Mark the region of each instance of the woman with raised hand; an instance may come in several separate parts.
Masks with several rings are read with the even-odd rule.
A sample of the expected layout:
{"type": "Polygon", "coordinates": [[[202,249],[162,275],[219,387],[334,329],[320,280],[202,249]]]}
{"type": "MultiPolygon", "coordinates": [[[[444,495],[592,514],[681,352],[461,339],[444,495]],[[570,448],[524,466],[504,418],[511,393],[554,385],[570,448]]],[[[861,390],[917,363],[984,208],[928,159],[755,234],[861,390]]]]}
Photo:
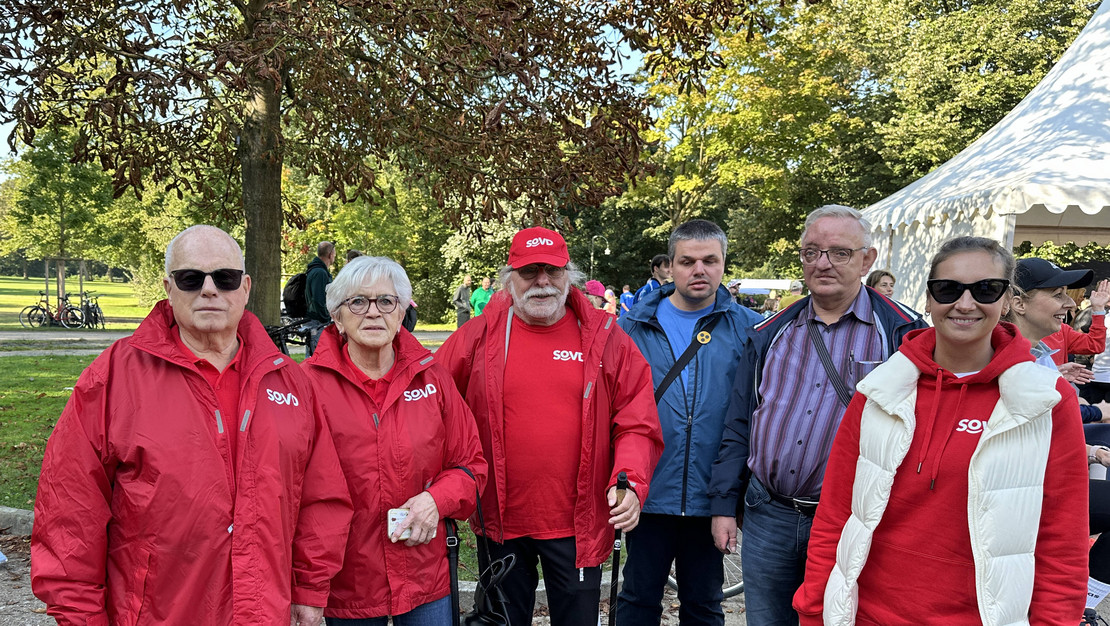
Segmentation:
{"type": "Polygon", "coordinates": [[[426,348],[401,326],[405,304],[411,300],[411,283],[402,267],[388,258],[363,256],[351,260],[327,288],[327,308],[335,323],[324,331],[314,355],[303,364],[321,399],[354,504],[354,513],[342,570],[333,580],[325,614],[328,625],[384,626],[391,616],[395,626],[452,623],[444,518],[465,519],[472,513],[487,474],[474,419],[451,379],[426,348]]]}
{"type": "Polygon", "coordinates": [[[843,420],[828,461],[821,499],[811,533],[805,581],[793,600],[804,624],[978,623],[993,624],[1076,624],[1084,609],[1087,541],[1087,472],[1076,395],[1056,371],[1034,364],[1029,344],[1011,323],[998,323],[1006,307],[1015,262],[1010,252],[992,239],[962,237],[946,242],[931,261],[926,309],[936,326],[909,334],[897,354],[862,380],[843,420]]]}

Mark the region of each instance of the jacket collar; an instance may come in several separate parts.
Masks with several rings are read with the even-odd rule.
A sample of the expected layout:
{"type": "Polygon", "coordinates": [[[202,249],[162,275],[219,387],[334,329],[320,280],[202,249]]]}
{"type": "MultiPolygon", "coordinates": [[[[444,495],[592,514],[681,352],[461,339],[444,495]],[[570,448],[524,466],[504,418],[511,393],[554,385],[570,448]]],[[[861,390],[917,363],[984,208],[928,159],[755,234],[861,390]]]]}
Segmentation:
{"type": "MultiPolygon", "coordinates": [[[[657,310],[663,298],[667,298],[675,292],[676,288],[674,283],[669,283],[650,292],[632,309],[628,315],[635,322],[649,322],[656,317],[657,310]]],[[[731,306],[739,306],[724,286],[719,285],[716,290],[713,308],[709,315],[730,310],[731,306]]]]}
{"type": "MultiPolygon", "coordinates": [[[[401,327],[393,341],[395,363],[391,370],[394,374],[394,380],[404,380],[406,384],[409,378],[418,372],[429,367],[434,360],[434,355],[426,348],[407,330],[401,327]]],[[[306,365],[313,365],[333,370],[357,385],[362,385],[359,381],[350,378],[341,352],[347,342],[339,333],[337,327],[333,324],[325,328],[320,337],[317,348],[312,357],[306,361],[306,365]]]]}

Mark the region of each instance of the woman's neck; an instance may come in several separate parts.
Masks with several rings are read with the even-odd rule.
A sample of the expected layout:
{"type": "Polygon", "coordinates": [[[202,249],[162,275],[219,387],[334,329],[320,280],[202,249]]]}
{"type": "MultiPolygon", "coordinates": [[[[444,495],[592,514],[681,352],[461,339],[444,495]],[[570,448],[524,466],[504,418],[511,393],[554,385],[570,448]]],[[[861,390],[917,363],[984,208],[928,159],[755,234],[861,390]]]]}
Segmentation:
{"type": "Polygon", "coordinates": [[[989,364],[995,352],[988,336],[986,346],[951,345],[945,342],[938,341],[934,349],[933,359],[941,367],[952,373],[964,373],[981,371],[989,364]]]}
{"type": "Polygon", "coordinates": [[[348,353],[353,363],[365,374],[373,380],[377,380],[385,376],[395,364],[395,353],[391,343],[379,348],[367,348],[349,341],[346,345],[348,353]]]}
{"type": "Polygon", "coordinates": [[[1018,315],[1015,320],[1015,325],[1023,337],[1029,341],[1031,345],[1035,346],[1048,336],[1041,331],[1031,328],[1022,316],[1018,315]]]}

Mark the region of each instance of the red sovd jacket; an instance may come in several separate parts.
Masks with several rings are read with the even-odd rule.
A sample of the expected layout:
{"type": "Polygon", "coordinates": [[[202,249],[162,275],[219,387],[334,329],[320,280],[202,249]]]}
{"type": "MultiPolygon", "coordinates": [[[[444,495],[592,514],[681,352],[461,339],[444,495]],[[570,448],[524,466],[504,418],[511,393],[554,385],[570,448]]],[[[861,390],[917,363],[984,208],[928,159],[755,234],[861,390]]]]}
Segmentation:
{"type": "MultiPolygon", "coordinates": [[[[614,536],[606,495],[620,471],[625,471],[642,505],[647,498],[650,479],[663,448],[650,368],[633,341],[617,325],[615,316],[593,308],[579,290],[571,288],[567,301],[580,322],[584,360],[581,457],[574,514],[576,547],[576,567],[598,567],[611,552],[614,536]]],[[[505,470],[503,391],[506,328],[511,300],[503,291],[493,297],[480,316],[472,319],[450,336],[437,353],[437,358],[448,367],[460,392],[475,415],[484,453],[490,467],[491,483],[481,496],[487,536],[494,541],[503,542],[501,522],[506,491],[505,470]]],[[[538,385],[535,392],[538,412],[544,401],[542,385],[538,385]]],[[[472,518],[471,527],[477,530],[479,522],[472,518]]]]}
{"type": "Polygon", "coordinates": [[[131,337],[116,342],[84,371],[47,445],[37,496],[31,549],[33,590],[60,624],[121,625],[169,623],[203,625],[290,624],[290,603],[325,606],[331,577],[339,570],[351,517],[351,504],[333,443],[306,377],[293,361],[277,351],[257,318],[245,312],[237,330],[243,344],[239,415],[218,417],[216,393],[174,341],[172,308],[161,301],[131,337]],[[230,451],[219,430],[238,428],[234,492],[230,483],[230,451]]]}
{"type": "Polygon", "coordinates": [[[387,512],[426,490],[432,495],[441,517],[464,519],[475,510],[477,489],[485,485],[486,470],[473,417],[443,366],[406,330],[400,329],[393,343],[396,357],[384,406],[378,407],[344,363],[344,345],[334,325],[324,330],[314,355],[302,365],[318,393],[354,503],[354,515],[343,567],[333,580],[325,616],[358,619],[400,614],[450,594],[444,523],[440,521],[435,538],[426,545],[409,546],[388,540],[387,512]],[[460,470],[460,466],[468,468],[475,478],[460,470]]]}

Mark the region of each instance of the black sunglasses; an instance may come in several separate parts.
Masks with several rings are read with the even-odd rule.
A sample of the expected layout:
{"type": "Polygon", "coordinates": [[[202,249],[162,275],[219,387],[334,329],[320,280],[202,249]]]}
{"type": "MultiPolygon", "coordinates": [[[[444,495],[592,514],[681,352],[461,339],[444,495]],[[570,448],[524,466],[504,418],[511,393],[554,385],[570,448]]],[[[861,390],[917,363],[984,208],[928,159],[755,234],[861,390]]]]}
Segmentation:
{"type": "Polygon", "coordinates": [[[998,301],[1005,293],[1010,285],[1010,281],[1005,279],[986,279],[968,284],[946,279],[933,279],[927,281],[927,288],[929,293],[938,304],[952,304],[961,298],[965,290],[970,291],[974,300],[982,304],[990,304],[998,301]]]}
{"type": "Polygon", "coordinates": [[[245,270],[231,269],[224,268],[206,272],[194,269],[181,269],[170,272],[177,287],[184,291],[197,291],[203,287],[206,277],[211,276],[216,289],[223,291],[232,291],[240,288],[245,270]]]}

